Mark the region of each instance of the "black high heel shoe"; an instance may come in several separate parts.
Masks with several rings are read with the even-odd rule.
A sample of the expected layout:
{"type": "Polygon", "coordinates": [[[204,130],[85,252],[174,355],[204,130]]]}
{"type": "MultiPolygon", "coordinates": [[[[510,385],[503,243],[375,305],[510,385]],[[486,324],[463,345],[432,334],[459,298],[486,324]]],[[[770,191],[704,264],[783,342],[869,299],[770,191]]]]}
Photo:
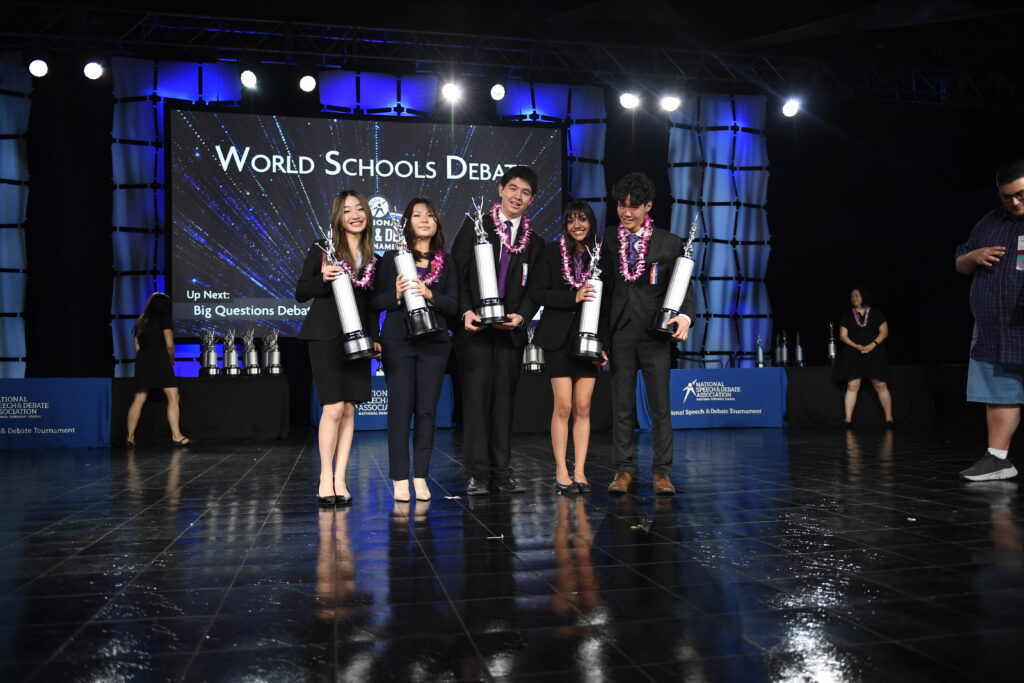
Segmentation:
{"type": "Polygon", "coordinates": [[[344,507],[351,506],[352,502],[352,495],[335,495],[335,503],[337,507],[344,507]]]}
{"type": "Polygon", "coordinates": [[[578,493],[583,494],[590,493],[592,489],[590,484],[587,482],[576,482],[576,486],[578,493]]]}
{"type": "Polygon", "coordinates": [[[331,495],[333,496],[317,496],[318,505],[322,508],[328,508],[336,506],[336,499],[339,497],[331,495]]]}
{"type": "Polygon", "coordinates": [[[577,492],[577,485],[574,481],[564,485],[555,480],[555,491],[560,495],[575,495],[577,492]]]}

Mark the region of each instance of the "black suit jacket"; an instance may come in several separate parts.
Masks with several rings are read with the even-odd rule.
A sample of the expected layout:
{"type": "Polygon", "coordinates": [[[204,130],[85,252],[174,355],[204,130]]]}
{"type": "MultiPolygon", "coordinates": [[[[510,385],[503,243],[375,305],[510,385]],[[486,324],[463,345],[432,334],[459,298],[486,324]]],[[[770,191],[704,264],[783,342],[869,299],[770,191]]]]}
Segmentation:
{"type": "MultiPolygon", "coordinates": [[[[380,335],[382,340],[407,340],[407,333],[405,322],[407,314],[403,301],[396,299],[396,286],[397,268],[395,262],[396,251],[392,250],[385,253],[379,262],[373,299],[373,310],[378,311],[387,311],[380,335]]],[[[450,254],[446,254],[446,260],[440,278],[430,289],[433,295],[433,302],[428,301],[428,306],[434,308],[442,325],[448,328],[458,317],[458,274],[450,254]]],[[[446,328],[436,333],[419,338],[415,341],[449,341],[446,328]]]]}
{"type": "MultiPolygon", "coordinates": [[[[544,247],[544,240],[534,232],[526,249],[518,254],[511,254],[505,290],[505,314],[516,313],[522,316],[525,323],[511,332],[513,345],[520,348],[525,346],[527,337],[526,327],[538,310],[538,305],[528,293],[530,279],[534,273],[544,247]]],[[[452,249],[459,275],[459,316],[471,309],[475,311],[481,302],[473,250],[476,240],[473,221],[467,216],[454,241],[452,249]]],[[[484,224],[492,247],[497,273],[500,256],[500,243],[489,215],[484,217],[484,224]]],[[[472,337],[472,333],[465,332],[461,317],[452,326],[457,337],[472,337]]]]}
{"type": "MultiPolygon", "coordinates": [[[[342,333],[341,323],[334,300],[333,290],[330,284],[323,281],[322,270],[324,259],[324,253],[315,242],[307,253],[295,291],[295,298],[300,304],[313,298],[313,302],[301,326],[298,338],[308,340],[332,340],[338,338],[342,333]]],[[[374,341],[378,340],[378,323],[377,316],[373,314],[370,307],[372,292],[372,287],[368,289],[353,287],[363,329],[374,341]]]]}
{"type": "MultiPolygon", "coordinates": [[[[576,303],[576,291],[570,287],[563,277],[560,244],[558,239],[546,244],[530,288],[530,295],[536,303],[544,308],[534,336],[534,342],[543,349],[550,350],[560,348],[570,336],[578,332],[582,303],[576,303]]],[[[603,329],[599,328],[598,335],[603,344],[607,344],[603,329]]]]}
{"type": "MultiPolygon", "coordinates": [[[[624,279],[619,270],[619,244],[617,228],[607,228],[604,236],[602,252],[602,277],[605,289],[602,304],[602,325],[611,333],[624,327],[628,324],[639,325],[645,329],[650,325],[662,305],[676,259],[682,252],[683,241],[676,235],[655,226],[653,230],[646,258],[645,270],[637,280],[631,283],[624,279]]],[[[691,330],[696,322],[694,284],[691,280],[680,312],[691,318],[691,330]]]]}

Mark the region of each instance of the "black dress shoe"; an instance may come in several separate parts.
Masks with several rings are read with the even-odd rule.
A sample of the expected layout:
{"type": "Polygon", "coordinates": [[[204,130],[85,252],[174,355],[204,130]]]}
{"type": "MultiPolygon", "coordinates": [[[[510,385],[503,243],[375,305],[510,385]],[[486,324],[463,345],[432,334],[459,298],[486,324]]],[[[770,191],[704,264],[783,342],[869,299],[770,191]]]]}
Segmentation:
{"type": "Polygon", "coordinates": [[[576,485],[577,491],[582,494],[590,493],[592,489],[590,484],[587,482],[577,482],[576,485]]]}
{"type": "Polygon", "coordinates": [[[886,429],[890,429],[894,428],[895,424],[894,421],[885,421],[884,425],[886,429]]]}
{"type": "Polygon", "coordinates": [[[850,430],[852,427],[852,422],[844,421],[842,423],[842,429],[845,430],[850,430]]]}
{"type": "Polygon", "coordinates": [[[579,491],[578,486],[574,481],[564,485],[555,480],[554,487],[557,494],[564,495],[576,495],[579,491]]]}
{"type": "Polygon", "coordinates": [[[525,486],[520,482],[511,476],[510,476],[498,481],[496,488],[503,493],[521,493],[525,492],[525,486]]]}
{"type": "Polygon", "coordinates": [[[489,490],[485,482],[480,479],[470,476],[467,488],[467,496],[473,496],[488,495],[489,490]]]}
{"type": "Polygon", "coordinates": [[[351,506],[352,502],[352,495],[338,495],[334,497],[336,501],[336,506],[340,507],[344,507],[351,506]]]}
{"type": "Polygon", "coordinates": [[[336,507],[336,502],[337,496],[317,496],[319,507],[324,508],[336,507]]]}

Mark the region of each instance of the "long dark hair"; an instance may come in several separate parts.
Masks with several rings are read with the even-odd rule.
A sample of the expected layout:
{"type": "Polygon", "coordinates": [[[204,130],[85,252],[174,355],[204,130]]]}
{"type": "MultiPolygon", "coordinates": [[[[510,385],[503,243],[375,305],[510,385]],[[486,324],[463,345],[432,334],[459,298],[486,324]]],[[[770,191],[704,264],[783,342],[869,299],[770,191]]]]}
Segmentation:
{"type": "Polygon", "coordinates": [[[336,255],[347,263],[354,272],[358,270],[355,258],[348,246],[348,240],[342,227],[342,222],[345,199],[351,196],[356,198],[363,207],[366,217],[366,226],[360,237],[360,249],[362,257],[362,263],[364,267],[372,257],[374,250],[374,242],[371,211],[367,199],[359,191],[352,189],[340,191],[335,197],[332,202],[330,217],[331,235],[336,255]]]}
{"type": "Polygon", "coordinates": [[[432,260],[438,251],[443,251],[445,243],[444,229],[440,216],[434,204],[429,198],[421,197],[415,197],[408,202],[402,216],[401,221],[403,228],[403,234],[407,248],[412,252],[416,259],[432,260]],[[411,216],[417,204],[425,205],[436,221],[437,229],[431,239],[426,253],[420,252],[414,249],[415,236],[411,226],[411,216]]]}
{"type": "Polygon", "coordinates": [[[862,301],[862,305],[866,307],[871,306],[873,303],[871,295],[867,289],[859,286],[856,286],[851,288],[849,292],[848,299],[854,290],[860,293],[862,301]]]}
{"type": "Polygon", "coordinates": [[[135,326],[137,333],[149,325],[170,324],[171,300],[169,296],[162,292],[154,292],[149,298],[142,313],[137,320],[135,326]]]}
{"type": "Polygon", "coordinates": [[[584,242],[585,248],[593,249],[596,245],[598,228],[595,215],[592,208],[589,203],[580,200],[576,200],[571,202],[566,206],[562,216],[561,233],[565,238],[567,247],[571,246],[575,247],[576,240],[568,233],[568,223],[570,218],[574,215],[581,214],[587,219],[590,226],[590,230],[584,242]]]}

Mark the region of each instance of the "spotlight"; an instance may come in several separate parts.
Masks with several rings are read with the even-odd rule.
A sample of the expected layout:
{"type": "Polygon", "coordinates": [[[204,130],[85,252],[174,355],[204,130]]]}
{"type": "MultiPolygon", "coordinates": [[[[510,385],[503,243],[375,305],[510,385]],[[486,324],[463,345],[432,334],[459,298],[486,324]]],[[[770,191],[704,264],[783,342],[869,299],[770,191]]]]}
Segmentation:
{"type": "Polygon", "coordinates": [[[661,98],[660,103],[662,110],[669,112],[676,111],[681,104],[681,100],[679,97],[671,96],[665,96],[661,98]]]}
{"type": "Polygon", "coordinates": [[[31,61],[28,67],[31,75],[38,78],[41,78],[47,75],[48,71],[48,66],[47,62],[41,59],[36,59],[31,61]]]}
{"type": "Polygon", "coordinates": [[[83,70],[84,75],[91,80],[99,79],[103,74],[104,70],[102,65],[94,61],[86,64],[83,70]]]}
{"type": "Polygon", "coordinates": [[[317,82],[313,76],[309,75],[305,75],[300,79],[299,84],[300,89],[305,92],[312,92],[316,88],[317,82]]]}
{"type": "Polygon", "coordinates": [[[640,98],[635,94],[626,92],[620,95],[619,101],[622,107],[628,109],[633,109],[639,106],[640,102],[640,98]]]}
{"type": "Polygon", "coordinates": [[[494,101],[498,101],[502,100],[505,96],[506,92],[505,88],[502,84],[498,83],[490,88],[490,95],[494,101]]]}
{"type": "Polygon", "coordinates": [[[799,111],[802,103],[796,99],[789,99],[783,104],[782,111],[783,115],[787,117],[794,117],[799,111]]]}
{"type": "Polygon", "coordinates": [[[240,75],[240,80],[243,86],[249,89],[255,89],[258,81],[256,75],[253,71],[246,69],[240,75]]]}
{"type": "Polygon", "coordinates": [[[450,82],[443,85],[441,92],[443,98],[451,103],[455,103],[461,98],[462,92],[460,87],[454,83],[450,82]]]}

